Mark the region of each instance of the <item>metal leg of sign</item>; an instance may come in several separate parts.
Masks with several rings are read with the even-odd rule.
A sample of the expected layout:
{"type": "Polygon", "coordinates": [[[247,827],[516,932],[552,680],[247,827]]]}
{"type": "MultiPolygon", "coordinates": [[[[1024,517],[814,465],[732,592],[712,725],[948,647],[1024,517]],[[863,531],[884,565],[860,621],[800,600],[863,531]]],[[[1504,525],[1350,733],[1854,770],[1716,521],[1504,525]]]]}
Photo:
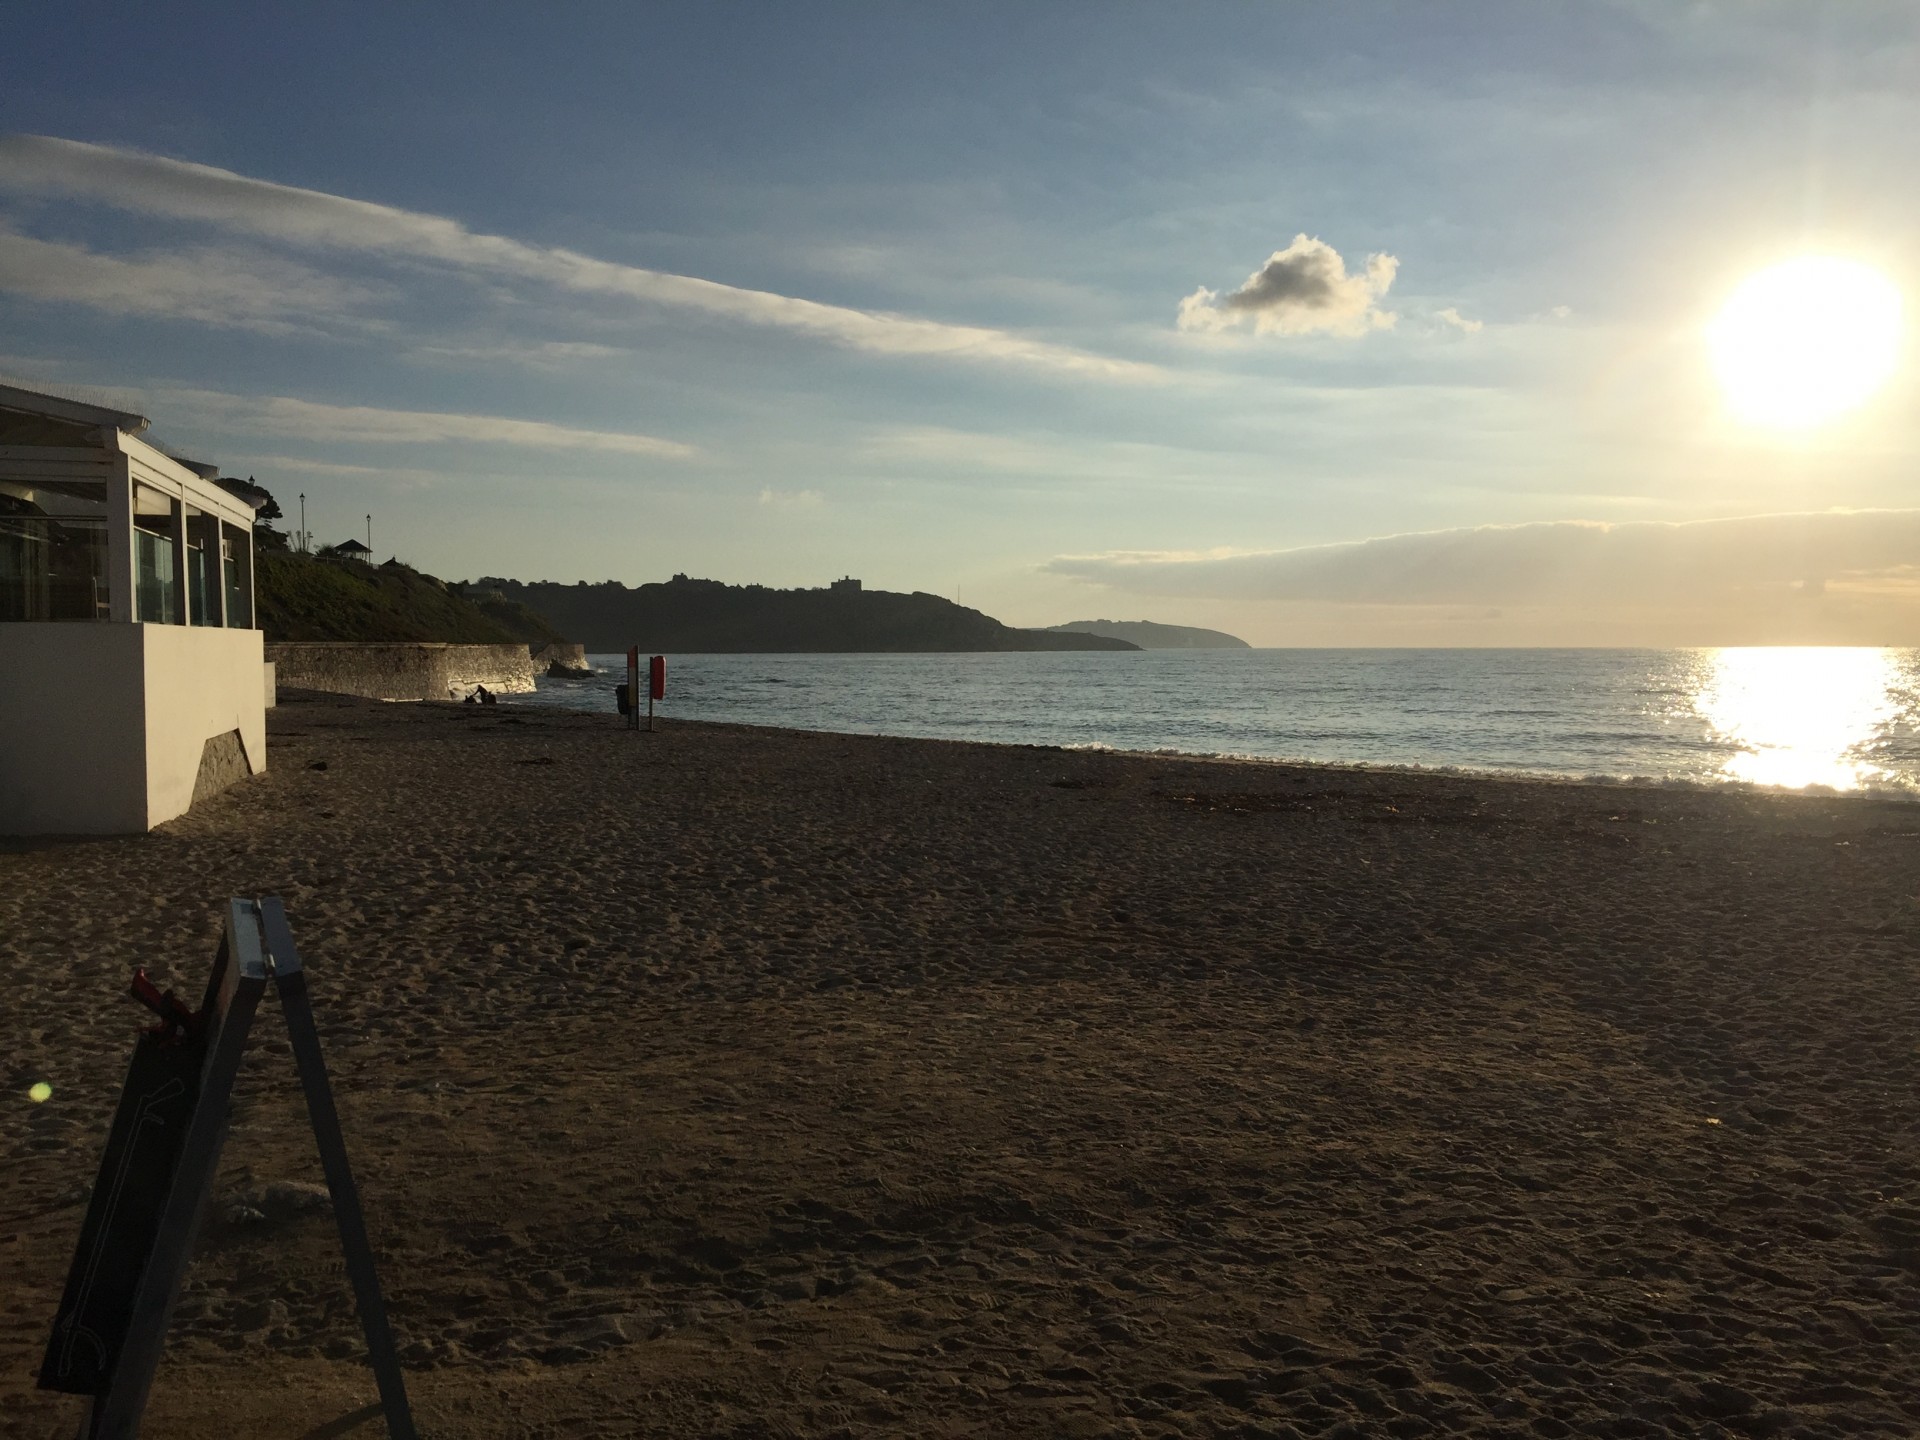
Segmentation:
{"type": "Polygon", "coordinates": [[[266,896],[258,903],[270,968],[280,999],[332,1202],[346,1265],[355,1296],[391,1440],[417,1440],[403,1378],[378,1279],[366,1226],[333,1098],[301,962],[279,898],[266,896]]]}
{"type": "Polygon", "coordinates": [[[268,979],[254,902],[236,899],[230,904],[222,962],[209,988],[215,1003],[207,1018],[210,1035],[199,1100],[195,1107],[147,1265],[133,1299],[127,1334],[108,1392],[94,1401],[85,1433],[91,1440],[135,1440],[164,1343],[166,1329],[187,1267],[226,1134],[231,1093],[257,1003],[268,979]]]}
{"type": "MultiPolygon", "coordinates": [[[[89,1218],[43,1372],[42,1385],[91,1395],[79,1440],[136,1440],[174,1306],[187,1268],[224,1142],[233,1086],[261,994],[270,978],[280,995],[390,1436],[395,1440],[417,1440],[355,1183],[351,1173],[301,963],[279,899],[234,899],[198,1023],[198,1102],[166,1111],[137,1107],[134,1126],[184,1122],[185,1136],[158,1162],[145,1150],[146,1165],[172,1164],[164,1197],[141,1209],[137,1186],[116,1185],[89,1218]],[[87,1307],[98,1274],[116,1264],[139,1275],[124,1309],[111,1305],[112,1323],[98,1319],[101,1303],[87,1307]],[[96,1390],[89,1379],[76,1379],[73,1346],[105,1369],[96,1390]],[[141,1214],[152,1216],[157,1202],[159,1219],[151,1231],[141,1232],[141,1214]]],[[[139,1103],[155,1081],[151,1068],[140,1070],[138,1049],[127,1092],[139,1103]]],[[[122,1154],[134,1155],[127,1136],[116,1119],[122,1154]]]]}

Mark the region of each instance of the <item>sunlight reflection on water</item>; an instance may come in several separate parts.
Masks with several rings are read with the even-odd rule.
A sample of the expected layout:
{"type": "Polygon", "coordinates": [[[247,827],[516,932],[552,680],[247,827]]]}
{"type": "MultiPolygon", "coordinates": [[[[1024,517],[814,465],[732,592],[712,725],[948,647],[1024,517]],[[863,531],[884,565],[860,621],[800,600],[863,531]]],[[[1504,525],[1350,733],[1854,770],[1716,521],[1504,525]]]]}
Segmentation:
{"type": "MultiPolygon", "coordinates": [[[[1275,759],[1687,784],[1814,787],[1920,798],[1920,649],[1353,650],[1261,650],[956,654],[674,655],[663,714],[678,718],[858,733],[1275,759]]],[[[623,656],[595,654],[598,673],[584,680],[541,678],[534,695],[502,697],[503,703],[587,709],[609,715],[623,656]]]]}
{"type": "Polygon", "coordinates": [[[1726,777],[1764,785],[1796,788],[1813,785],[1848,791],[1886,780],[1891,772],[1874,758],[1899,712],[1903,670],[1896,651],[1858,648],[1781,647],[1718,650],[1704,653],[1692,704],[1720,742],[1735,748],[1722,764],[1726,777]]]}

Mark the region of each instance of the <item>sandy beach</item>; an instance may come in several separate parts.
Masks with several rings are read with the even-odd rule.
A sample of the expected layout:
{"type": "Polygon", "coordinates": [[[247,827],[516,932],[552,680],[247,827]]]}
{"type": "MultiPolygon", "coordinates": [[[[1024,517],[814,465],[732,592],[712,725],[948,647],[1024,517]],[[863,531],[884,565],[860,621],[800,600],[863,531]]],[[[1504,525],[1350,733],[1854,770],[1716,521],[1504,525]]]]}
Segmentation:
{"type": "MultiPolygon", "coordinates": [[[[140,1011],[122,997],[133,964],[197,997],[228,894],[279,893],[301,941],[421,1429],[430,1436],[1909,1435],[1920,1429],[1920,806],[1887,801],[1412,776],[676,724],[633,735],[607,717],[304,697],[271,712],[272,769],[142,838],[0,848],[0,1023],[6,1090],[0,1171],[0,1433],[68,1437],[78,1408],[32,1386],[140,1011]]],[[[372,1389],[277,1008],[269,998],[242,1076],[224,1170],[149,1411],[151,1438],[378,1435],[372,1389]]]]}

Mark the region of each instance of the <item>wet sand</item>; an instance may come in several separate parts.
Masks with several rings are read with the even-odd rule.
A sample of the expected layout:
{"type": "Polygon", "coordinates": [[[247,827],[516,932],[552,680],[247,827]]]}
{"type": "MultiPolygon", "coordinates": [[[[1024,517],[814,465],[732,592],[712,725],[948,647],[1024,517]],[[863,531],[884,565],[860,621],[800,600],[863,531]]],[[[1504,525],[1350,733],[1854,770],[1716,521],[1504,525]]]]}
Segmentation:
{"type": "MultiPolygon", "coordinates": [[[[428,1436],[1309,1435],[1908,1435],[1920,1428],[1920,808],[1893,802],[1518,783],[676,725],[629,735],[608,718],[310,698],[273,712],[272,769],[145,838],[0,849],[0,1434],[69,1436],[76,1406],[31,1387],[139,1012],[120,996],[134,962],[197,996],[228,893],[280,893],[302,945],[421,1427],[428,1436]]],[[[374,1397],[345,1283],[277,1010],[269,997],[242,1075],[225,1168],[149,1412],[152,1438],[333,1436],[374,1397]]]]}

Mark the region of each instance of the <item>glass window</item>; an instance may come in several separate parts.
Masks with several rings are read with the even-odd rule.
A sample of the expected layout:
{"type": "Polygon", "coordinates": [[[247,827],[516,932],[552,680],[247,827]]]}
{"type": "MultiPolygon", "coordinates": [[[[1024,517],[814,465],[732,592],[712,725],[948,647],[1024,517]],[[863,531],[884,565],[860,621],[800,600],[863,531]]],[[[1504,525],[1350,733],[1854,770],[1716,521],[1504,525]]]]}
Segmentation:
{"type": "Polygon", "coordinates": [[[171,536],[157,534],[145,528],[136,527],[134,531],[136,571],[136,619],[149,623],[175,623],[176,581],[174,546],[171,536]]]}
{"type": "Polygon", "coordinates": [[[218,519],[190,506],[186,510],[187,550],[185,572],[188,606],[188,623],[201,627],[210,623],[215,581],[209,550],[210,541],[218,549],[218,519]]]}
{"type": "Polygon", "coordinates": [[[104,517],[46,515],[37,504],[0,493],[0,621],[85,620],[108,618],[107,562],[107,525],[104,517]]]}
{"type": "Polygon", "coordinates": [[[235,628],[252,628],[250,597],[250,554],[248,537],[231,526],[223,526],[221,539],[222,573],[226,602],[226,625],[235,628]]]}
{"type": "Polygon", "coordinates": [[[179,580],[182,562],[175,552],[175,524],[180,502],[146,485],[134,485],[135,619],[148,623],[181,623],[179,580]]]}
{"type": "Polygon", "coordinates": [[[187,574],[190,624],[200,626],[209,624],[208,596],[211,581],[210,568],[205,547],[189,544],[187,559],[187,574]]]}

